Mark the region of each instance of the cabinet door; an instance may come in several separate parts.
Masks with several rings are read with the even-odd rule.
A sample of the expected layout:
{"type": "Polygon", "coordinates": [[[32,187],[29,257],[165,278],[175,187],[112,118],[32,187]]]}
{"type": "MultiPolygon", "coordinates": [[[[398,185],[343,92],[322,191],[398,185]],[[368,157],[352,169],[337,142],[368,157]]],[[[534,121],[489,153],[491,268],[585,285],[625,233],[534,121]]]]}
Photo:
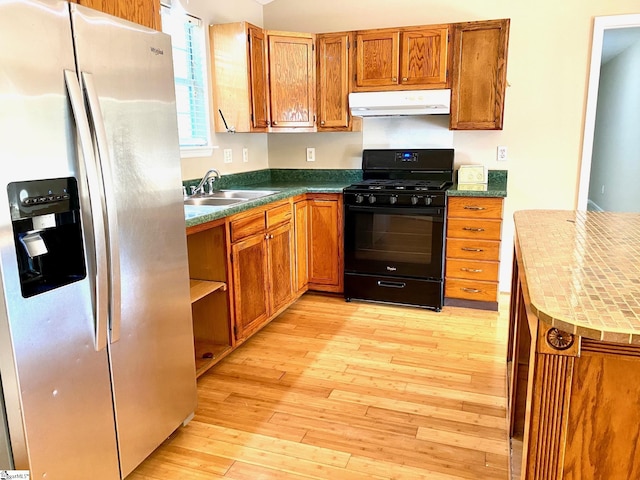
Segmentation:
{"type": "Polygon", "coordinates": [[[249,66],[251,101],[251,120],[253,128],[263,130],[269,125],[269,117],[267,87],[267,69],[265,35],[261,29],[251,26],[248,28],[249,48],[249,66]]]}
{"type": "Polygon", "coordinates": [[[325,291],[342,292],[342,271],[343,258],[342,234],[342,203],[340,195],[327,195],[328,199],[316,198],[309,200],[309,210],[308,214],[309,226],[309,281],[311,289],[325,291]]]}
{"type": "Polygon", "coordinates": [[[400,71],[401,76],[400,83],[404,85],[413,85],[422,87],[429,86],[435,88],[445,88],[447,84],[448,27],[441,28],[429,28],[401,32],[401,58],[400,71]]]}
{"type": "Polygon", "coordinates": [[[349,62],[350,33],[339,34],[320,35],[316,38],[318,47],[317,54],[318,60],[317,64],[318,86],[317,98],[318,102],[318,130],[327,129],[349,129],[349,111],[348,100],[350,73],[349,62]]]}
{"type": "Polygon", "coordinates": [[[159,30],[161,25],[160,16],[160,0],[138,0],[134,2],[127,0],[78,0],[73,3],[75,3],[119,17],[148,27],[154,29],[159,30]]]}
{"type": "Polygon", "coordinates": [[[450,129],[488,130],[503,129],[503,119],[509,27],[510,23],[509,19],[454,24],[454,33],[450,129]]]}
{"type": "Polygon", "coordinates": [[[232,245],[232,256],[236,338],[241,339],[246,337],[266,321],[269,316],[269,305],[267,264],[265,236],[261,232],[245,240],[232,245]]]}
{"type": "Polygon", "coordinates": [[[270,275],[271,293],[271,309],[270,314],[273,314],[281,308],[288,304],[292,297],[293,293],[293,232],[291,223],[287,223],[269,231],[267,240],[268,262],[268,270],[270,275]]]}
{"type": "Polygon", "coordinates": [[[307,287],[309,275],[308,264],[308,204],[307,199],[294,203],[295,227],[295,273],[294,290],[298,293],[302,291],[307,287]]]}
{"type": "Polygon", "coordinates": [[[370,87],[393,86],[398,85],[399,59],[399,31],[373,31],[371,32],[361,32],[356,34],[356,87],[370,87]]]}
{"type": "Polygon", "coordinates": [[[268,34],[269,80],[271,128],[275,130],[283,128],[305,127],[313,128],[315,124],[315,74],[314,35],[298,34],[285,35],[285,31],[279,34],[268,34]]]}

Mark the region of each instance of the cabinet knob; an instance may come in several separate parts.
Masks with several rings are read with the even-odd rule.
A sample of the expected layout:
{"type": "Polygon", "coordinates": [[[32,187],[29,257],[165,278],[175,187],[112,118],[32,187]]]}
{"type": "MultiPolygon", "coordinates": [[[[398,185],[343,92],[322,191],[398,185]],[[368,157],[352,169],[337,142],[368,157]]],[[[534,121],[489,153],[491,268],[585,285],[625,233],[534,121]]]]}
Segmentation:
{"type": "Polygon", "coordinates": [[[397,82],[397,77],[392,77],[392,81],[395,82],[397,82]]]}
{"type": "Polygon", "coordinates": [[[321,121],[320,123],[321,125],[325,125],[325,121],[321,121]]]}
{"type": "Polygon", "coordinates": [[[273,125],[277,125],[277,121],[273,121],[272,123],[273,125]]]}
{"type": "Polygon", "coordinates": [[[408,79],[408,77],[404,77],[403,76],[402,81],[407,81],[408,79]]]}

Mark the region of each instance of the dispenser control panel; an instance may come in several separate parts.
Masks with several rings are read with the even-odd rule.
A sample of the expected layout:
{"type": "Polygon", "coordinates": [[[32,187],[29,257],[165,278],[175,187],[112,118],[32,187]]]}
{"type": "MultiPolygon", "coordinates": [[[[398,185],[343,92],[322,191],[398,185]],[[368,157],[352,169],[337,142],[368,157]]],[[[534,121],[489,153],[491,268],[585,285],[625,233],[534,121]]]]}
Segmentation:
{"type": "Polygon", "coordinates": [[[7,186],[12,220],[22,219],[47,214],[63,213],[67,211],[79,209],[76,179],[72,177],[16,182],[11,183],[7,186]]]}

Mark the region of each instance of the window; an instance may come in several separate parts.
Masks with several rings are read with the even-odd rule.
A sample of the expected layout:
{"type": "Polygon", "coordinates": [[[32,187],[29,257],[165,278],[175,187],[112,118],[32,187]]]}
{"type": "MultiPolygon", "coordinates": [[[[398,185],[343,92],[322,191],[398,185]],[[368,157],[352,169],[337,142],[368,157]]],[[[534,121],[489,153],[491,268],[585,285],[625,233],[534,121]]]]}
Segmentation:
{"type": "Polygon", "coordinates": [[[201,20],[186,13],[175,0],[173,8],[162,4],[161,10],[163,31],[171,36],[174,70],[179,136],[181,150],[187,149],[209,147],[209,125],[205,69],[204,33],[201,20]]]}

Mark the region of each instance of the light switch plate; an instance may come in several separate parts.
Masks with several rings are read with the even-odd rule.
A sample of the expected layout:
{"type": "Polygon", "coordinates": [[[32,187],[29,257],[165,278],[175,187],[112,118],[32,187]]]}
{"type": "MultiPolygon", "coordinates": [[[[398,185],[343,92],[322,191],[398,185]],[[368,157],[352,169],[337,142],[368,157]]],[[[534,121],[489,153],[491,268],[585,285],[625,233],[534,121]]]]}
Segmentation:
{"type": "Polygon", "coordinates": [[[232,163],[232,149],[224,149],[224,163],[232,163]]]}

